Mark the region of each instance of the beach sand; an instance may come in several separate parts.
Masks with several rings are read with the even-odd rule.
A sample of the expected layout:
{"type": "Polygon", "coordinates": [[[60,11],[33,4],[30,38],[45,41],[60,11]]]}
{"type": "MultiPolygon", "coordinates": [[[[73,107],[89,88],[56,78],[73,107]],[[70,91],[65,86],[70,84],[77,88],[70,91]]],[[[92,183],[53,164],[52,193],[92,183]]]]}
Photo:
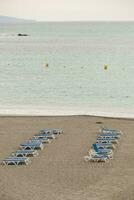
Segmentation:
{"type": "Polygon", "coordinates": [[[39,156],[32,158],[32,162],[27,166],[0,166],[0,200],[70,200],[134,200],[134,120],[128,119],[119,119],[98,117],[86,116],[66,116],[64,117],[0,117],[0,157],[1,159],[9,155],[11,152],[15,151],[20,143],[30,138],[41,129],[46,128],[61,128],[64,130],[64,134],[59,136],[49,144],[47,144],[43,150],[39,152],[39,156]],[[122,130],[124,134],[120,140],[118,146],[114,152],[114,159],[107,163],[96,163],[84,162],[83,158],[87,153],[88,150],[96,139],[96,135],[99,129],[100,125],[95,122],[103,122],[105,125],[122,130]]]}

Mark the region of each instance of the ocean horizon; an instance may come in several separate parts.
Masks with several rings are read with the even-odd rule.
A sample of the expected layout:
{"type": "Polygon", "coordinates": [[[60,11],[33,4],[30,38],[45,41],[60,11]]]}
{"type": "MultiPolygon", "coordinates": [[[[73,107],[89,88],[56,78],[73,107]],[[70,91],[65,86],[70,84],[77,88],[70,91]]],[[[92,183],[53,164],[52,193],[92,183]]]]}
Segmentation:
{"type": "Polygon", "coordinates": [[[47,115],[92,115],[114,117],[123,117],[134,118],[134,95],[133,91],[134,85],[134,81],[133,77],[134,71],[134,22],[41,22],[37,23],[15,24],[0,24],[0,111],[0,115],[37,115],[42,116],[47,115]],[[19,33],[28,34],[28,36],[18,36],[19,33]],[[106,64],[107,69],[104,68],[106,64]]]}

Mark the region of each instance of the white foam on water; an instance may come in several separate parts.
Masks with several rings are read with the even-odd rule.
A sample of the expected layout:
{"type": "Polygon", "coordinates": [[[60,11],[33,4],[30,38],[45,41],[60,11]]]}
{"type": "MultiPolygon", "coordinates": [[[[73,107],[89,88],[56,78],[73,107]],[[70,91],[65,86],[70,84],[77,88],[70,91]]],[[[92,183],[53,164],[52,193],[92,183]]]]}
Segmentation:
{"type": "Polygon", "coordinates": [[[59,116],[78,115],[86,115],[99,116],[106,117],[125,118],[134,118],[134,109],[122,108],[114,108],[96,107],[85,107],[71,106],[59,105],[61,106],[55,105],[48,106],[48,105],[46,106],[39,106],[35,107],[31,106],[0,106],[0,115],[12,116],[16,115],[14,116],[59,116]]]}

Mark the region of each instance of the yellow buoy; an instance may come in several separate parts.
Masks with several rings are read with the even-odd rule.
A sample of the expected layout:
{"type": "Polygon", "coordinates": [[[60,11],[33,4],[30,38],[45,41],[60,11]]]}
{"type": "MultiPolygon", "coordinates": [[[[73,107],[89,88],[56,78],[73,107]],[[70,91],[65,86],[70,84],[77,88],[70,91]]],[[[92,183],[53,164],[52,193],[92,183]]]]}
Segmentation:
{"type": "Polygon", "coordinates": [[[104,70],[107,70],[108,69],[108,65],[105,64],[104,66],[104,70]]]}

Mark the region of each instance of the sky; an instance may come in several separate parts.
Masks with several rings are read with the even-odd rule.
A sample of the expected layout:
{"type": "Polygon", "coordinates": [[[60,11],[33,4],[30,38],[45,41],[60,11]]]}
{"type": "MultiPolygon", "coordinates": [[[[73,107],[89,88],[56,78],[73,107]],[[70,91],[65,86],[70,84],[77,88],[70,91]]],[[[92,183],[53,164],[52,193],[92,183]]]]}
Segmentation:
{"type": "Polygon", "coordinates": [[[113,21],[111,20],[118,21],[123,21],[134,20],[134,0],[0,0],[0,15],[10,16],[27,19],[33,19],[39,21],[89,21],[100,20],[113,21]]]}

